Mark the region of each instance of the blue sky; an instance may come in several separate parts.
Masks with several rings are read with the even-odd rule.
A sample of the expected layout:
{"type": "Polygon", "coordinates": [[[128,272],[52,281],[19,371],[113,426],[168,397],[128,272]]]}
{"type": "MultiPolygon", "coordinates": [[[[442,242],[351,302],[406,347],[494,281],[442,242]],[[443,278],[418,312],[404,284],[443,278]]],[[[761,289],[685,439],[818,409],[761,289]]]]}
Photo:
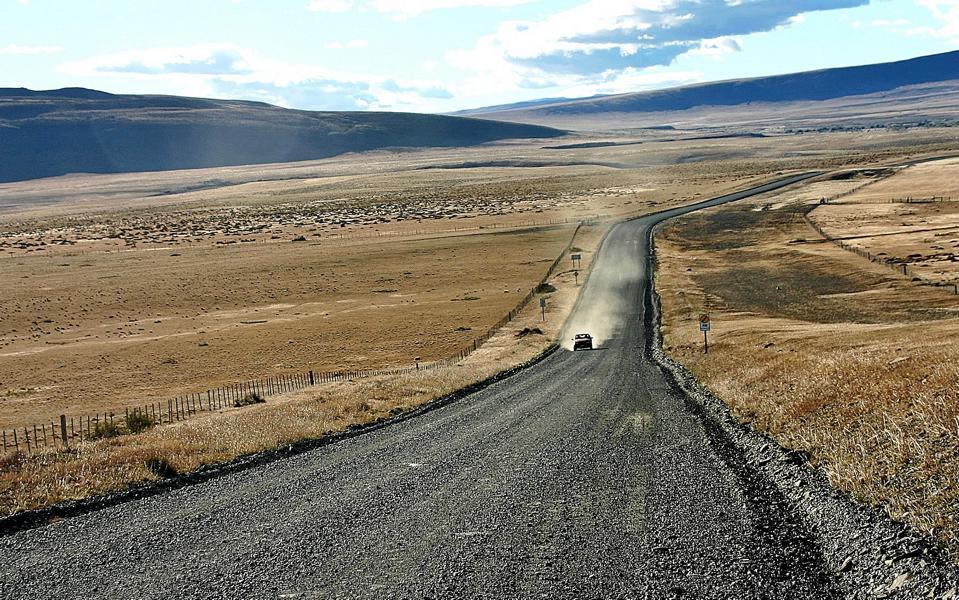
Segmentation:
{"type": "Polygon", "coordinates": [[[321,110],[391,110],[438,112],[547,97],[576,97],[633,91],[697,82],[887,61],[959,49],[959,0],[182,0],[0,0],[0,86],[39,89],[79,86],[119,93],[153,93],[261,100],[288,107],[321,110]]]}

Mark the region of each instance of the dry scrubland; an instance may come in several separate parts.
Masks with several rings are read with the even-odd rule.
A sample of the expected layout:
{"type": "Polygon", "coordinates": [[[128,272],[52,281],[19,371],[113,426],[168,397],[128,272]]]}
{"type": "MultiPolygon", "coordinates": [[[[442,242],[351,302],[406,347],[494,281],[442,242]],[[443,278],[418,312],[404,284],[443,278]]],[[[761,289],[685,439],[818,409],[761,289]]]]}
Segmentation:
{"type": "Polygon", "coordinates": [[[736,140],[651,143],[652,153],[641,145],[566,150],[506,145],[479,151],[428,151],[323,161],[314,164],[222,169],[207,173],[183,172],[179,182],[168,173],[71,177],[0,186],[0,204],[9,207],[0,218],[0,274],[7,284],[0,292],[5,312],[0,318],[0,429],[46,422],[60,414],[77,415],[111,411],[254,378],[297,372],[384,368],[452,356],[507,313],[536,281],[570,238],[576,221],[594,216],[607,223],[740,187],[769,174],[770,162],[782,160],[782,151],[762,138],[753,150],[736,140]],[[732,148],[759,156],[749,163],[730,159],[732,148]]]}
{"type": "Polygon", "coordinates": [[[116,253],[64,258],[0,261],[0,274],[10,283],[2,293],[5,314],[0,325],[0,427],[49,421],[52,415],[122,411],[124,407],[264,376],[298,372],[373,369],[411,364],[415,356],[429,362],[455,354],[506,314],[525,295],[570,240],[574,225],[529,230],[397,241],[380,241],[337,247],[290,242],[254,248],[222,251],[208,247],[169,252],[116,253]]]}
{"type": "MultiPolygon", "coordinates": [[[[959,357],[959,295],[900,275],[883,263],[874,263],[823,240],[802,217],[808,210],[832,232],[862,233],[863,228],[902,231],[903,212],[872,211],[864,202],[896,195],[948,194],[955,186],[955,161],[912,167],[886,180],[886,171],[816,182],[784,192],[687,217],[666,228],[658,238],[659,267],[657,286],[663,300],[666,351],[687,366],[744,421],[788,447],[808,452],[813,463],[822,466],[834,485],[865,501],[884,505],[891,515],[939,537],[955,551],[959,549],[959,357]],[[713,321],[709,355],[704,355],[696,317],[709,311],[713,321]],[[850,192],[838,205],[818,207],[818,199],[850,192]]],[[[925,233],[862,238],[863,245],[893,261],[913,253],[920,241],[937,238],[925,233]]],[[[956,276],[956,270],[946,276],[940,263],[928,270],[935,278],[956,276]]],[[[940,211],[929,211],[949,223],[950,208],[939,205],[940,211]]]]}
{"type": "MultiPolygon", "coordinates": [[[[535,301],[471,356],[452,366],[405,375],[385,376],[319,385],[306,391],[291,393],[261,404],[200,417],[193,420],[156,427],[140,434],[80,443],[69,451],[44,450],[34,454],[7,455],[0,471],[0,514],[7,514],[119,489],[132,484],[196,470],[199,466],[221,463],[237,457],[323,436],[353,426],[389,418],[472,384],[538,356],[555,341],[579,291],[572,270],[560,268],[549,281],[556,291],[549,292],[545,323],[535,301]]],[[[582,268],[587,271],[606,226],[584,227],[575,240],[583,259],[582,268]]]]}
{"type": "MultiPolygon", "coordinates": [[[[375,368],[443,357],[497,322],[541,275],[572,234],[572,222],[592,215],[600,225],[582,231],[575,244],[590,253],[607,223],[721,193],[791,170],[880,163],[898,155],[942,150],[953,142],[953,131],[922,129],[905,137],[891,132],[682,140],[665,138],[661,133],[573,139],[569,145],[498,144],[477,149],[368,154],[307,163],[116,176],[75,176],[0,186],[0,268],[5,282],[0,301],[16,308],[0,319],[0,422],[17,423],[63,411],[92,412],[141,404],[146,399],[305,368],[375,368]]],[[[547,326],[536,325],[536,306],[458,366],[426,373],[333,384],[258,405],[155,428],[143,434],[83,443],[70,451],[7,456],[0,474],[0,510],[7,513],[118,488],[382,418],[444,394],[536,355],[551,343],[574,296],[570,273],[560,270],[547,326]]]]}

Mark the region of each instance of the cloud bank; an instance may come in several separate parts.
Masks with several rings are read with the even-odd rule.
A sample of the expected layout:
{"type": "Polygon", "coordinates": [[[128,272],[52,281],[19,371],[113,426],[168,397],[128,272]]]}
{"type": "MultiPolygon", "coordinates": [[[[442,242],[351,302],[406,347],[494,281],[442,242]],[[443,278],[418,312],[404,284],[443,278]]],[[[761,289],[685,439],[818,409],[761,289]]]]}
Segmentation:
{"type": "MultiPolygon", "coordinates": [[[[201,44],[185,47],[156,48],[101,56],[65,64],[60,68],[64,72],[85,78],[128,76],[156,82],[155,88],[161,83],[182,89],[184,94],[226,98],[240,98],[267,102],[281,106],[317,110],[369,110],[428,105],[432,101],[452,98],[452,93],[438,82],[425,80],[403,80],[393,77],[339,72],[335,70],[308,64],[299,64],[265,58],[245,48],[231,44],[201,44]]],[[[354,40],[341,45],[340,49],[362,47],[366,41],[354,40]]]]}

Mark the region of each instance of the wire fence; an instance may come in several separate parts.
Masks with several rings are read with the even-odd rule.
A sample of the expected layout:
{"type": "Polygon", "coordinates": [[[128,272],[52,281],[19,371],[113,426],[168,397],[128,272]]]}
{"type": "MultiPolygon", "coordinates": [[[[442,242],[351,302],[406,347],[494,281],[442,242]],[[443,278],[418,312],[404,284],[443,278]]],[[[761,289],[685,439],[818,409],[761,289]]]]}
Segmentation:
{"type": "Polygon", "coordinates": [[[826,231],[817,223],[810,218],[811,209],[803,214],[806,223],[822,237],[845,251],[855,254],[874,263],[884,265],[895,271],[900,275],[923,281],[924,284],[952,288],[954,294],[959,295],[959,283],[934,282],[926,280],[908,266],[908,263],[901,259],[887,257],[872,253],[860,247],[852,245],[841,239],[837,238],[826,231]]]}
{"type": "Polygon", "coordinates": [[[542,278],[505,316],[455,354],[440,360],[394,368],[321,372],[308,371],[256,379],[124,408],[122,413],[114,412],[70,416],[62,414],[49,421],[0,431],[4,451],[23,451],[32,452],[47,448],[67,449],[78,442],[89,441],[138,431],[159,424],[170,424],[186,420],[204,413],[212,413],[264,402],[268,397],[304,389],[326,383],[352,381],[371,377],[409,374],[419,371],[428,371],[455,365],[475,352],[522,311],[537,294],[537,289],[549,280],[571,249],[582,226],[596,223],[595,219],[588,219],[578,223],[565,247],[551,264],[542,278]]]}

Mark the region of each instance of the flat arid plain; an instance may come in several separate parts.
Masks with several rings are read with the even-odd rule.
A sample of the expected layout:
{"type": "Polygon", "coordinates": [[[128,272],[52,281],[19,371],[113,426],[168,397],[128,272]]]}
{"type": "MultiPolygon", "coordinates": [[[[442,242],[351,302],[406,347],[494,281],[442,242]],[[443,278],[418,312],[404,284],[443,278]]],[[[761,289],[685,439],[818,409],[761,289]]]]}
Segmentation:
{"type": "Polygon", "coordinates": [[[618,139],[613,146],[583,149],[574,141],[557,150],[555,144],[505,143],[479,150],[429,150],[342,157],[313,163],[128,175],[88,175],[0,185],[0,272],[7,283],[0,292],[5,310],[0,323],[0,428],[15,428],[46,422],[60,414],[104,413],[253,378],[313,369],[317,372],[395,367],[450,357],[501,318],[537,283],[584,219],[600,229],[619,220],[734,190],[790,170],[878,164],[896,157],[931,152],[950,141],[951,129],[903,133],[836,134],[682,141],[638,138],[618,139]],[[903,137],[909,144],[891,149],[903,137]]]}
{"type": "MultiPolygon", "coordinates": [[[[884,196],[956,196],[948,172],[941,173],[941,186],[910,188],[908,170],[870,186],[892,164],[944,152],[955,142],[955,129],[917,129],[700,139],[660,133],[586,137],[544,142],[504,142],[477,149],[384,151],[304,163],[137,174],[71,176],[0,186],[2,299],[5,311],[0,322],[0,427],[31,437],[34,426],[69,416],[116,414],[164,399],[258,378],[313,371],[326,372],[400,367],[450,358],[505,316],[545,275],[550,264],[570,245],[587,256],[614,222],[739,189],[794,171],[874,168],[802,188],[803,200],[854,191],[810,215],[838,237],[853,235],[841,227],[865,227],[862,210],[843,220],[841,211],[894,185],[884,196]]],[[[29,464],[5,469],[4,513],[157,476],[141,465],[92,481],[14,492],[29,464]]],[[[166,459],[182,470],[284,441],[245,432],[226,449],[188,454],[170,450],[166,459]]],[[[924,224],[924,209],[946,218],[950,203],[908,205],[910,218],[890,211],[900,204],[877,204],[871,218],[899,229],[904,217],[924,224]]],[[[938,328],[954,300],[940,290],[918,290],[938,299],[934,307],[908,308],[909,314],[934,311],[938,328]]],[[[794,211],[792,199],[761,200],[777,211],[748,209],[752,220],[794,211]]],[[[567,253],[550,284],[571,284],[574,269],[567,253]]],[[[548,302],[549,325],[563,320],[570,304],[548,302]]],[[[801,246],[849,260],[837,247],[812,243],[801,246]]],[[[840,295],[827,302],[863,310],[857,298],[840,295]]],[[[532,337],[541,349],[555,339],[536,326],[532,337]]],[[[713,295],[722,299],[729,285],[718,278],[713,295]]],[[[947,161],[909,168],[949,170],[947,161]]],[[[894,239],[870,231],[874,245],[894,239]]],[[[127,443],[101,441],[121,452],[127,443]]],[[[231,413],[204,420],[242,418],[231,413]]],[[[407,406],[402,396],[387,402],[407,406]]]]}

